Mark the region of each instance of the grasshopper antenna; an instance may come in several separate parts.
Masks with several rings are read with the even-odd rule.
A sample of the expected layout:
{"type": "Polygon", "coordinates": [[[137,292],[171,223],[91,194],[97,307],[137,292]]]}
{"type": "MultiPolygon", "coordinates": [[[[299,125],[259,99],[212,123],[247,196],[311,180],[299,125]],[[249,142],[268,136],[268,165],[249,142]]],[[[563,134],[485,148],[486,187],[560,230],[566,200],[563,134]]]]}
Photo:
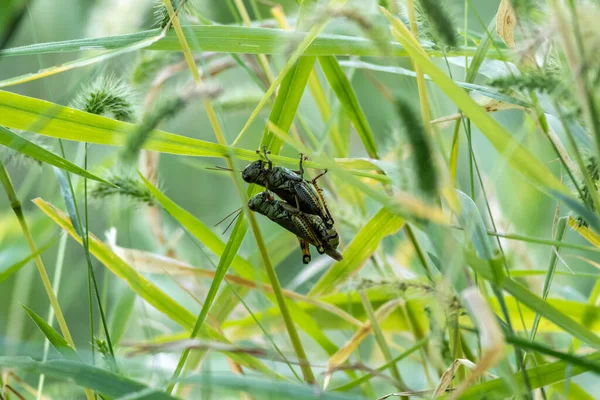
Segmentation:
{"type": "Polygon", "coordinates": [[[233,215],[236,214],[223,232],[224,235],[227,231],[236,220],[242,212],[242,207],[240,207],[229,214],[221,220],[216,224],[213,226],[215,227],[219,225],[233,215]]]}
{"type": "Polygon", "coordinates": [[[207,170],[224,171],[234,171],[233,169],[225,167],[217,166],[213,167],[206,167],[207,170]]]}

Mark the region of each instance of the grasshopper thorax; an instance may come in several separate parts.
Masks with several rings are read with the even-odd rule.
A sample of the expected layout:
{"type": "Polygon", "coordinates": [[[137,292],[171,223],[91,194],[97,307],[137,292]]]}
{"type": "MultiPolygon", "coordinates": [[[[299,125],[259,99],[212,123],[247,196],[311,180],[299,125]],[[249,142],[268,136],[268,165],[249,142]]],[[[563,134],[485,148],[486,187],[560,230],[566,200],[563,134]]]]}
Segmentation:
{"type": "Polygon", "coordinates": [[[245,182],[250,183],[254,183],[261,184],[265,179],[264,175],[265,173],[265,168],[264,166],[265,162],[261,160],[257,160],[246,167],[242,172],[242,177],[245,182]]]}

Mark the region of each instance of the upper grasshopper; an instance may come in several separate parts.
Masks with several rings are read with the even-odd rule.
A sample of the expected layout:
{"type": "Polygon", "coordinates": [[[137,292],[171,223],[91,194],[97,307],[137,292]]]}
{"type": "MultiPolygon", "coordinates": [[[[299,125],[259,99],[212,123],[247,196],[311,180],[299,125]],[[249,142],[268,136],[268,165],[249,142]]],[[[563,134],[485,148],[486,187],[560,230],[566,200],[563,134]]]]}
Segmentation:
{"type": "Polygon", "coordinates": [[[248,165],[242,172],[242,177],[246,182],[257,184],[276,194],[290,205],[295,205],[299,211],[308,214],[313,214],[319,216],[328,227],[334,226],[334,221],[328,209],[321,191],[316,181],[328,171],[326,170],[311,181],[307,181],[303,179],[304,171],[302,163],[305,158],[301,153],[300,157],[299,166],[299,171],[295,171],[282,167],[273,167],[273,163],[268,157],[269,152],[267,151],[265,146],[262,151],[266,161],[258,160],[248,165]],[[311,187],[311,183],[315,190],[311,187]]]}
{"type": "Polygon", "coordinates": [[[296,235],[299,239],[303,254],[303,263],[308,264],[311,259],[308,243],[313,244],[317,249],[320,254],[326,254],[338,261],[342,260],[342,256],[336,249],[339,244],[339,237],[337,231],[333,228],[327,226],[319,216],[305,213],[283,201],[275,200],[268,192],[261,192],[254,196],[249,201],[248,206],[251,210],[264,215],[284,228],[296,235]]]}

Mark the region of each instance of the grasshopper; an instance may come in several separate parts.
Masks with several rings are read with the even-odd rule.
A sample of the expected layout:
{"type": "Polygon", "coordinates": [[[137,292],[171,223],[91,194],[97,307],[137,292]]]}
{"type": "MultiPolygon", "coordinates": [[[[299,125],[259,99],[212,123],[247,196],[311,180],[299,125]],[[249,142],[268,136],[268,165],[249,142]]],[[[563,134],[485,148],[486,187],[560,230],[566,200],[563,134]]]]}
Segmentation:
{"type": "Polygon", "coordinates": [[[263,145],[263,154],[266,160],[258,160],[248,165],[242,172],[242,177],[244,181],[260,185],[273,192],[290,205],[296,205],[296,209],[306,214],[317,215],[322,219],[326,226],[330,228],[334,226],[334,221],[328,209],[323,196],[321,188],[317,184],[317,180],[328,172],[326,170],[317,176],[311,181],[307,181],[303,179],[304,171],[302,163],[306,158],[300,153],[299,171],[295,171],[282,167],[273,167],[273,163],[268,157],[269,151],[263,145]],[[315,190],[311,187],[311,183],[315,190]]]}
{"type": "Polygon", "coordinates": [[[268,192],[261,192],[254,196],[249,201],[248,206],[251,210],[262,214],[297,236],[303,253],[303,263],[308,264],[311,259],[309,243],[314,245],[320,254],[326,254],[338,261],[342,260],[342,256],[336,249],[339,244],[339,237],[337,231],[333,228],[326,225],[323,219],[316,215],[305,213],[292,206],[284,201],[275,200],[268,192]]]}

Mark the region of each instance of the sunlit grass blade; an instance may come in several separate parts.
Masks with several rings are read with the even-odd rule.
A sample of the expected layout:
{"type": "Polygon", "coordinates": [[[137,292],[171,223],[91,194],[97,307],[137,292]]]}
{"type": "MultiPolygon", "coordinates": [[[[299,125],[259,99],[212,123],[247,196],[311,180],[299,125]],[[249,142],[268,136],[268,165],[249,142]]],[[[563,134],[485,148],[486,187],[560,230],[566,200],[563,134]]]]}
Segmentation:
{"type": "Polygon", "coordinates": [[[393,16],[386,10],[382,8],[381,10],[391,22],[395,38],[403,45],[413,60],[421,66],[423,70],[481,131],[506,161],[516,170],[547,190],[553,190],[567,194],[571,192],[537,159],[522,145],[516,141],[513,137],[463,90],[455,84],[453,80],[434,64],[423,50],[416,42],[401,21],[393,16]]]}
{"type": "MultiPolygon", "coordinates": [[[[112,272],[130,286],[132,290],[163,314],[187,330],[191,330],[196,319],[193,314],[133,269],[96,237],[90,233],[89,238],[89,245],[90,253],[94,256],[112,272]]],[[[52,219],[72,237],[81,244],[81,239],[76,233],[68,217],[50,203],[38,198],[33,201],[44,213],[52,219]]],[[[271,376],[277,376],[276,374],[253,358],[239,355],[231,355],[231,357],[242,364],[247,365],[271,376]]],[[[226,338],[212,327],[205,325],[201,333],[217,340],[227,342],[226,338]]]]}
{"type": "Polygon", "coordinates": [[[97,181],[107,183],[105,180],[83,169],[63,158],[47,150],[40,146],[9,130],[0,126],[0,144],[20,153],[45,163],[86,178],[97,181]]]}
{"type": "Polygon", "coordinates": [[[353,124],[362,142],[365,149],[371,158],[378,159],[379,157],[375,140],[374,135],[361,107],[350,81],[349,81],[337,60],[333,55],[328,57],[319,57],[319,63],[329,83],[353,124]]]}
{"type": "Polygon", "coordinates": [[[404,224],[404,219],[391,213],[383,207],[373,216],[355,236],[343,253],[343,260],[334,264],[320,279],[313,287],[310,292],[310,296],[318,296],[332,291],[338,284],[342,283],[354,274],[362,267],[371,255],[375,252],[383,238],[398,231],[404,224]]]}
{"type": "Polygon", "coordinates": [[[176,399],[159,390],[151,388],[141,383],[128,378],[103,369],[94,367],[81,362],[66,360],[56,360],[41,362],[36,361],[28,357],[0,357],[0,367],[20,369],[39,374],[43,374],[61,381],[73,383],[78,386],[91,389],[104,396],[112,398],[138,398],[142,395],[144,399],[161,400],[174,400],[176,399]]]}
{"type": "MultiPolygon", "coordinates": [[[[34,126],[38,127],[36,134],[80,142],[114,146],[123,146],[129,133],[133,131],[135,125],[100,116],[41,100],[4,91],[0,91],[0,124],[9,128],[26,130],[34,126]]],[[[255,151],[226,146],[211,142],[196,139],[156,130],[144,145],[145,149],[164,153],[205,157],[214,157],[225,158],[231,153],[238,159],[250,161],[255,161],[258,157],[255,151]]],[[[339,159],[339,165],[352,170],[356,174],[389,183],[389,178],[367,171],[379,169],[367,160],[339,159]]],[[[284,157],[273,154],[271,158],[276,163],[291,166],[298,166],[298,158],[284,157]]],[[[312,168],[323,168],[318,164],[312,161],[306,161],[304,166],[312,168]]]]}
{"type": "Polygon", "coordinates": [[[45,322],[43,319],[30,309],[24,305],[22,306],[26,312],[55,349],[66,359],[76,361],[80,361],[78,354],[56,330],[45,322]]]}
{"type": "MultiPolygon", "coordinates": [[[[215,51],[229,53],[256,54],[277,54],[281,52],[286,43],[298,42],[305,37],[306,33],[274,29],[255,27],[250,28],[238,26],[216,25],[206,26],[196,25],[194,26],[183,26],[193,51],[215,51]],[[189,39],[190,34],[195,37],[189,39]]],[[[58,42],[51,42],[0,50],[0,57],[12,56],[45,54],[59,52],[72,52],[86,50],[110,50],[122,48],[143,40],[154,37],[161,32],[157,29],[129,34],[97,38],[77,39],[58,42]]],[[[342,35],[320,34],[307,48],[303,55],[312,56],[346,55],[363,56],[378,56],[382,52],[368,39],[342,35]]],[[[181,51],[175,32],[169,31],[163,39],[148,47],[148,50],[181,51]]],[[[405,57],[407,54],[399,43],[391,42],[386,45],[393,56],[405,57]]],[[[449,51],[447,55],[471,55],[475,52],[474,48],[458,48],[449,51]]],[[[432,54],[441,56],[443,51],[431,49],[432,54]]],[[[490,56],[500,57],[499,53],[494,53],[490,56]]]]}

